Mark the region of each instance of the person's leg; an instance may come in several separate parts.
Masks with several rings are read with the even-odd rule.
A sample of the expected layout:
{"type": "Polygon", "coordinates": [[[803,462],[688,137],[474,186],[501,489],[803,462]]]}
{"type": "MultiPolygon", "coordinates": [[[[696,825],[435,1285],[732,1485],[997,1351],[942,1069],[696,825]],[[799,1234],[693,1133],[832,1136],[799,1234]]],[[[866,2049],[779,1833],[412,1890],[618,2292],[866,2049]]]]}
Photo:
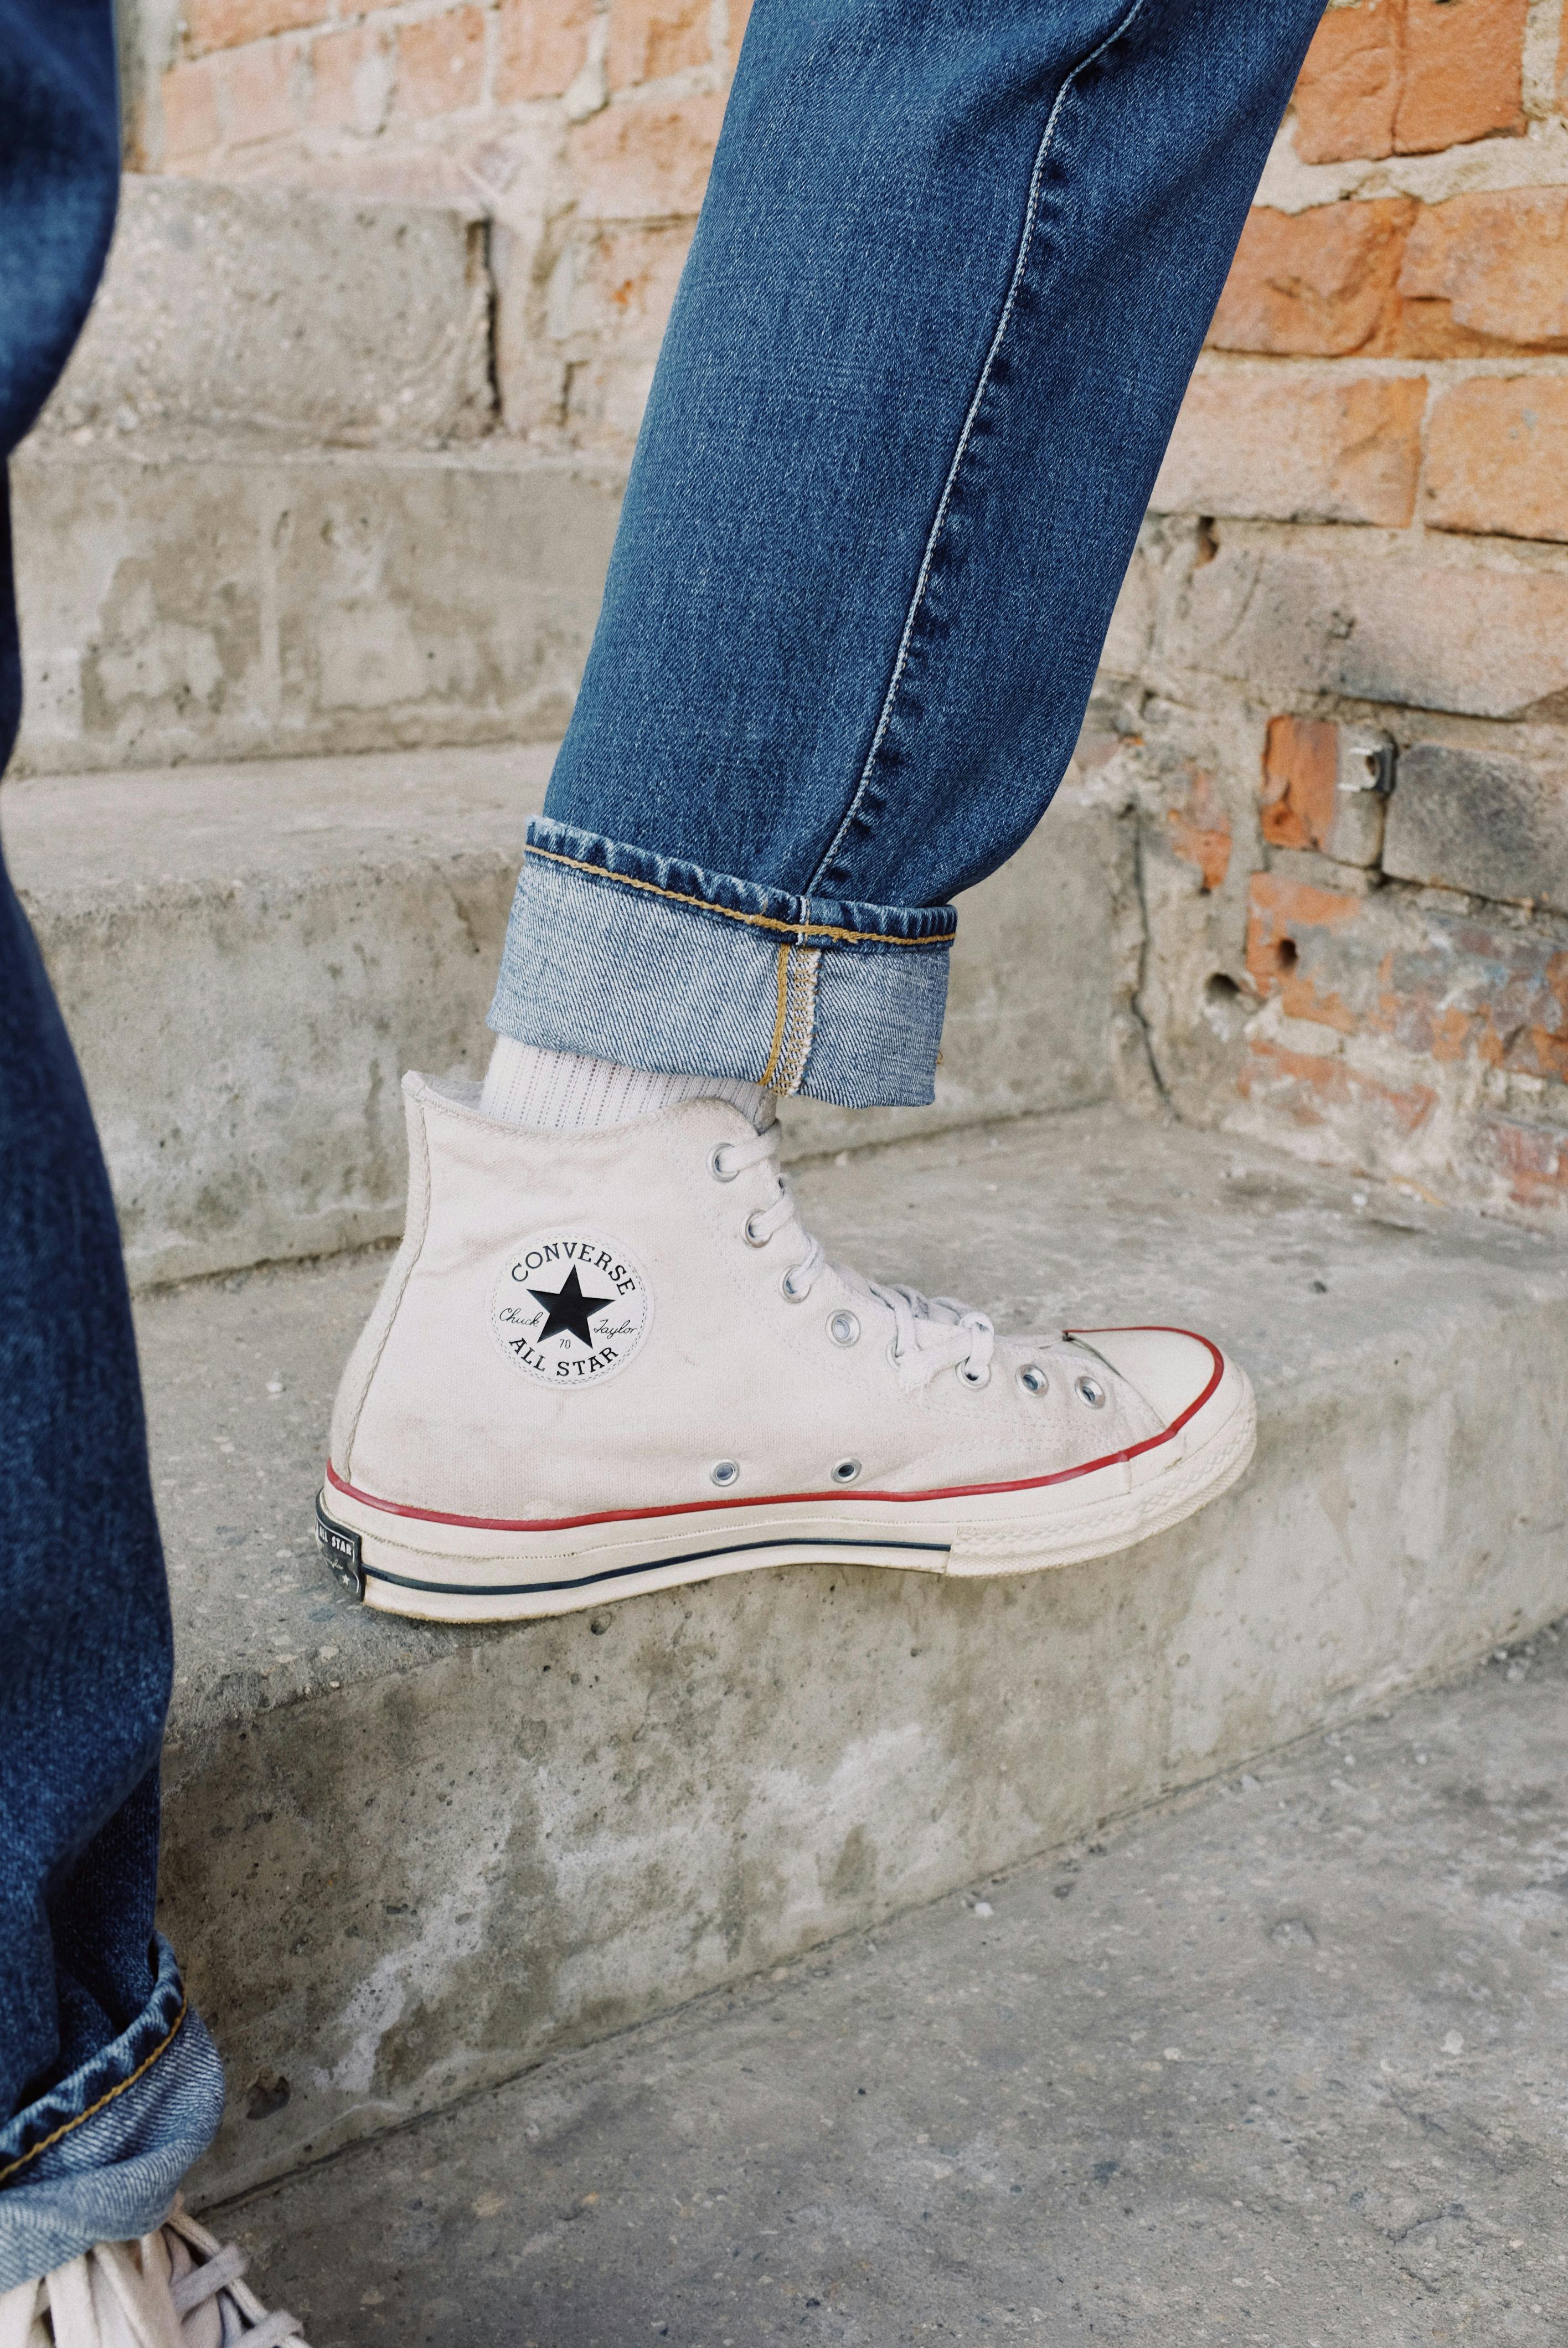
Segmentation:
{"type": "Polygon", "coordinates": [[[1067,764],[1140,517],[1320,0],[756,0],[702,219],[658,368],[581,696],[527,854],[490,1022],[500,1035],[482,1103],[410,1079],[411,1209],[404,1249],[342,1385],[321,1507],[323,1543],[349,1582],[381,1607],[444,1617],[549,1612],[739,1567],[819,1554],[956,1573],[1017,1570],[1107,1553],[1190,1513],[1243,1472],[1255,1426],[1247,1381],[1206,1339],[1149,1328],[1004,1341],[983,1315],[827,1264],[778,1178],[772,1097],[799,1092],[852,1107],[930,1099],[958,892],[997,867],[1034,826],[1067,764]]]}
{"type": "MultiPolygon", "coordinates": [[[[35,2341],[34,2318],[49,2309],[56,2338],[129,2337],[103,2316],[103,2295],[136,2311],[138,2340],[176,2345],[183,2335],[175,2305],[230,2309],[225,2339],[251,2333],[260,2348],[294,2337],[289,2319],[269,2319],[199,2229],[169,2214],[180,2177],[214,2135],[223,2105],[222,2068],[154,1921],[159,1839],[159,1760],[173,1662],[169,1606],[149,1475],[136,1351],[112,1197],[78,1069],[29,927],[0,860],[0,2340],[35,2341]]],[[[0,459],[27,429],[57,376],[87,310],[107,252],[118,192],[119,129],[109,0],[0,0],[0,459]]],[[[0,771],[11,755],[20,715],[21,682],[5,472],[0,469],[0,771]]]]}
{"type": "Polygon", "coordinates": [[[956,893],[996,869],[1034,828],[1066,767],[1149,491],[1321,0],[825,0],[804,15],[787,0],[755,0],[703,211],[656,373],[583,688],[526,862],[490,1024],[522,1043],[653,1068],[741,1077],[852,1106],[930,1099],[956,893]]]}

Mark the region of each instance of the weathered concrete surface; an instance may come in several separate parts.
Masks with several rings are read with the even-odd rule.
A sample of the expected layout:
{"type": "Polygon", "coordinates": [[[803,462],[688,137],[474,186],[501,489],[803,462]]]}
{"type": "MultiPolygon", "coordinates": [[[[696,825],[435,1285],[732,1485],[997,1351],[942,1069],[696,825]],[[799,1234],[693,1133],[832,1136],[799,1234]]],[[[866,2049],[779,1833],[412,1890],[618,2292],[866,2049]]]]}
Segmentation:
{"type": "Polygon", "coordinates": [[[168,1763],[167,1921],[225,2050],[235,2095],[202,2189],[236,2188],[515,2072],[550,2049],[593,2037],[1008,1865],[1561,1613],[1568,1476],[1560,1423],[1568,1378],[1568,1258],[1535,1236],[1419,1212],[1235,1144],[1095,1109],[802,1169],[801,1186],[819,1227],[869,1271],[970,1297],[1014,1328],[1166,1316],[1232,1342],[1260,1386],[1261,1448],[1248,1480],[1185,1528],[1104,1564],[984,1584],[823,1566],[736,1578],[542,1626],[457,1635],[368,1617],[337,1594],[312,1557],[308,1519],[335,1374],[381,1272],[376,1258],[255,1275],[147,1299],[140,1324],[182,1650],[168,1763]],[[290,2101],[249,2118],[250,2089],[264,2072],[288,2075],[290,2101]]]}
{"type": "Polygon", "coordinates": [[[280,186],[241,187],[128,175],[108,268],[81,340],[36,428],[42,434],[120,437],[165,427],[274,434],[300,441],[422,445],[487,430],[494,405],[489,366],[489,283],[479,214],[431,205],[356,202],[280,186]]]}
{"type": "Polygon", "coordinates": [[[483,1027],[529,815],[540,804],[552,751],[547,746],[256,765],[5,785],[0,801],[8,862],[33,921],[79,1055],[113,1177],[129,1269],[138,1283],[353,1246],[400,1231],[407,1175],[399,1079],[409,1065],[481,1074],[490,1040],[483,1027]]]}
{"type": "Polygon", "coordinates": [[[544,2348],[739,2348],[794,2335],[861,2348],[1015,2335],[1068,2348],[1110,2340],[1197,2348],[1424,2348],[1434,2340],[1550,2348],[1568,2333],[1568,1639],[1551,1630],[1455,1684],[1333,1731],[1192,1797],[602,2046],[551,2061],[525,2078],[309,2174],[215,2220],[253,2248],[270,2295],[302,2317],[314,2348],[389,2341],[544,2348]]]}
{"type": "MultiPolygon", "coordinates": [[[[114,1180],[131,1276],[139,1284],[363,1244],[401,1230],[406,1171],[399,1080],[405,1068],[480,1074],[491,1042],[484,1025],[528,817],[541,803],[553,748],[530,746],[22,781],[0,794],[7,857],[38,932],[88,1084],[114,1180]]],[[[924,1129],[1102,1099],[1111,1092],[1138,959],[1125,939],[1131,835],[1112,813],[1062,802],[1027,850],[962,903],[937,1108],[860,1117],[800,1103],[790,1126],[796,1156],[918,1125],[924,1129]]]]}
{"type": "Polygon", "coordinates": [[[620,475],[587,460],[547,458],[497,438],[441,450],[272,450],[262,441],[147,434],[118,441],[30,440],[12,466],[12,481],[26,703],[16,770],[60,772],[559,736],[569,715],[597,610],[619,505],[620,475]]]}

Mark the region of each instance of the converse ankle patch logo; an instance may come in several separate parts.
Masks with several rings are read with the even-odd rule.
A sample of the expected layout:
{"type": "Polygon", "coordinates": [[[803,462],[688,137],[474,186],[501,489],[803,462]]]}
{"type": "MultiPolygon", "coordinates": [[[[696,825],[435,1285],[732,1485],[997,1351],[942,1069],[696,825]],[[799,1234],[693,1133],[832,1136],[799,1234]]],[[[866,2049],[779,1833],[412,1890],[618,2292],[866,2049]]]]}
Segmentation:
{"type": "Polygon", "coordinates": [[[491,1291],[490,1322],[496,1336],[511,1359],[535,1382],[561,1392],[600,1385],[629,1365],[645,1341],[652,1318],[652,1295],[641,1267],[624,1247],[594,1231],[551,1230],[531,1235],[510,1252],[491,1291]]]}

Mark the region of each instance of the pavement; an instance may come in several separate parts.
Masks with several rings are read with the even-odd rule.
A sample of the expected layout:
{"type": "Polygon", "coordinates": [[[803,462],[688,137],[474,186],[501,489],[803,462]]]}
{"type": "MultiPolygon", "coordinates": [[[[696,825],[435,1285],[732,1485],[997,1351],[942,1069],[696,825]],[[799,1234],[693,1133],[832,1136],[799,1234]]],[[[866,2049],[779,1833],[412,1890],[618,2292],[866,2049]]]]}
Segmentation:
{"type": "Polygon", "coordinates": [[[1399,2348],[1436,2341],[1558,2348],[1568,2328],[1568,1622],[1467,1671],[953,1895],[583,2049],[333,2157],[209,2218],[250,2245],[268,2302],[292,2307],[314,2348],[386,2342],[454,2348],[743,2348],[790,2338],[870,2348],[1024,2336],[1056,2348],[1122,2342],[1191,2348],[1399,2348]]]}

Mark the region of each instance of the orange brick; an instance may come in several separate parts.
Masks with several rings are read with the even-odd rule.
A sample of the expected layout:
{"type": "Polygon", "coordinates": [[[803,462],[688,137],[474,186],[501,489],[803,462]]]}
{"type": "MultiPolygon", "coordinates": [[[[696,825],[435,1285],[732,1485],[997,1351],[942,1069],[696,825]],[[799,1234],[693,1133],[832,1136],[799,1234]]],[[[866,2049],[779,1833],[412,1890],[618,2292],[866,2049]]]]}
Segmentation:
{"type": "Polygon", "coordinates": [[[1266,374],[1225,370],[1201,374],[1191,385],[1151,500],[1154,509],[1254,519],[1358,522],[1403,528],[1413,517],[1426,391],[1425,380],[1270,370],[1266,374]]]}
{"type": "Polygon", "coordinates": [[[1294,96],[1296,150],[1305,161],[1321,163],[1358,158],[1382,158],[1393,152],[1395,116],[1399,103],[1403,10],[1400,0],[1359,0],[1359,5],[1332,9],[1324,16],[1305,59],[1294,96]]]}
{"type": "Polygon", "coordinates": [[[1407,199],[1324,205],[1293,215],[1260,207],[1252,211],[1208,337],[1214,346],[1242,351],[1321,355],[1375,355],[1392,348],[1397,339],[1399,310],[1396,292],[1405,234],[1417,208],[1407,199]]]}
{"type": "Polygon", "coordinates": [[[1568,1134],[1546,1127],[1526,1126],[1515,1120],[1495,1117],[1481,1120],[1477,1138],[1508,1181],[1511,1202],[1525,1210],[1560,1208],[1568,1200],[1568,1134]]]}
{"type": "Polygon", "coordinates": [[[1355,1120],[1351,1130],[1369,1128],[1383,1142],[1408,1141],[1430,1119],[1438,1103],[1436,1088],[1419,1085],[1402,1092],[1382,1085],[1338,1058],[1295,1052],[1256,1037],[1236,1079],[1242,1096],[1305,1128],[1355,1120]]]}
{"type": "Polygon", "coordinates": [[[1454,386],[1435,404],[1430,426],[1422,500],[1424,520],[1441,529],[1568,542],[1568,382],[1560,377],[1477,378],[1454,386]]]}
{"type": "Polygon", "coordinates": [[[574,331],[592,333],[600,342],[649,349],[656,349],[668,319],[691,235],[686,228],[616,227],[601,231],[587,253],[572,320],[574,331]]]}
{"type": "Polygon", "coordinates": [[[231,52],[223,61],[227,143],[234,147],[283,136],[295,128],[300,109],[303,45],[296,39],[268,41],[231,52]]]}
{"type": "Polygon", "coordinates": [[[1190,772],[1190,788],[1186,807],[1171,809],[1167,817],[1173,853],[1198,868],[1204,893],[1210,893],[1223,886],[1229,869],[1233,845],[1230,819],[1219,799],[1213,776],[1194,767],[1190,772]]]}
{"type": "Polygon", "coordinates": [[[212,151],[220,144],[220,131],[216,69],[210,61],[179,63],[161,76],[160,93],[163,121],[163,160],[170,165],[191,161],[212,151]]]}
{"type": "Polygon", "coordinates": [[[422,118],[437,117],[477,106],[483,96],[485,59],[485,18],[480,7],[470,5],[452,9],[442,15],[398,26],[396,40],[396,103],[401,113],[422,118]]]}
{"type": "Polygon", "coordinates": [[[1286,1014],[1352,1032],[1357,1023],[1336,990],[1320,991],[1304,965],[1303,946],[1310,947],[1319,936],[1342,931],[1359,916],[1365,901],[1267,872],[1255,873],[1250,883],[1245,956],[1248,972],[1260,996],[1278,994],[1286,1014]]]}
{"type": "Polygon", "coordinates": [[[623,104],[608,107],[575,129],[572,144],[581,211],[588,218],[649,219],[689,217],[699,210],[722,120],[723,98],[714,94],[691,98],[671,105],[623,104]]]}
{"type": "Polygon", "coordinates": [[[1568,188],[1538,188],[1461,195],[1420,211],[1411,230],[1399,273],[1399,291],[1409,301],[1444,306],[1453,323],[1490,347],[1568,349],[1568,188]]]}
{"type": "Polygon", "coordinates": [[[1288,850],[1324,850],[1333,828],[1337,808],[1338,726],[1283,715],[1270,718],[1266,728],[1261,788],[1261,828],[1266,842],[1288,850]]]}
{"type": "Polygon", "coordinates": [[[588,33],[594,11],[591,0],[503,0],[497,21],[498,40],[494,95],[498,104],[507,105],[563,93],[582,66],[586,56],[588,33]]]}
{"type": "MultiPolygon", "coordinates": [[[[752,0],[728,0],[728,53],[730,70],[732,77],[740,55],[752,8],[752,0]]],[[[1568,49],[1565,49],[1565,75],[1568,75],[1568,49]]]]}
{"type": "Polygon", "coordinates": [[[389,43],[383,29],[371,21],[317,36],[311,47],[308,113],[313,126],[350,129],[368,138],[380,129],[385,113],[393,75],[389,43]]]}
{"type": "Polygon", "coordinates": [[[331,0],[187,0],[184,13],[188,42],[197,53],[234,46],[280,33],[301,29],[326,21],[332,14],[331,0]]]}
{"type": "Polygon", "coordinates": [[[616,88],[644,82],[708,62],[712,53],[708,0],[612,0],[607,56],[609,86],[616,88]]]}
{"type": "Polygon", "coordinates": [[[1523,133],[1522,63],[1527,0],[1405,0],[1403,70],[1394,129],[1395,152],[1432,152],[1500,133],[1523,133]]]}

